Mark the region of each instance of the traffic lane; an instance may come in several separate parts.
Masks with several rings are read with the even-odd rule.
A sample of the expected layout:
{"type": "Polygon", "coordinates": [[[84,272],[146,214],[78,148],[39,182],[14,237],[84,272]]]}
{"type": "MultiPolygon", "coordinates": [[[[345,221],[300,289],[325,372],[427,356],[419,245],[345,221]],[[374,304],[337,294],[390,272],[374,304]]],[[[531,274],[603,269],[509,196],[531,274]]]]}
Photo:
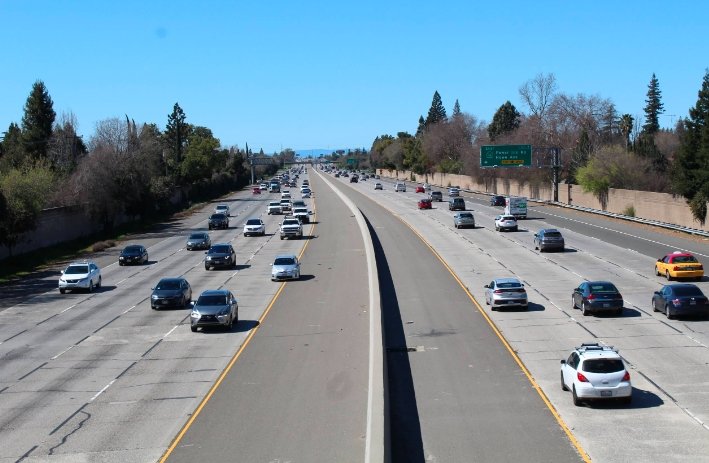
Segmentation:
{"type": "MultiPolygon", "coordinates": [[[[497,233],[487,229],[452,230],[450,214],[441,210],[415,211],[408,201],[402,202],[401,197],[376,195],[390,209],[417,229],[445,259],[479,300],[484,300],[483,285],[495,277],[516,276],[526,284],[531,303],[531,311],[488,312],[513,346],[589,454],[600,461],[627,460],[665,461],[671,459],[693,461],[697,455],[707,454],[706,429],[696,422],[706,422],[704,412],[708,403],[702,382],[696,379],[696,365],[706,363],[706,343],[699,332],[707,323],[701,320],[667,322],[663,317],[627,304],[623,317],[584,317],[569,307],[571,288],[584,279],[605,272],[606,276],[618,274],[614,281],[621,287],[626,300],[646,300],[639,291],[625,290],[646,287],[644,294],[649,295],[652,281],[636,271],[627,271],[593,256],[613,252],[617,261],[626,263],[637,259],[637,253],[607,245],[599,240],[576,235],[588,252],[540,253],[513,237],[522,233],[497,233]],[[609,404],[576,408],[571,402],[569,393],[561,391],[559,385],[559,359],[567,357],[572,346],[595,340],[618,346],[632,375],[635,396],[631,408],[609,404]],[[659,448],[647,444],[660,441],[672,442],[659,448]],[[609,428],[609,413],[615,424],[609,428]],[[643,436],[627,440],[628,435],[643,436]]],[[[645,261],[652,263],[650,258],[642,256],[645,261]]]]}
{"type": "MultiPolygon", "coordinates": [[[[480,460],[580,461],[580,457],[531,384],[464,291],[441,263],[411,230],[388,212],[366,197],[348,188],[342,188],[361,209],[371,224],[379,243],[380,257],[385,258],[396,298],[382,301],[383,311],[400,311],[406,345],[389,345],[391,326],[385,326],[389,369],[395,368],[398,361],[409,361],[425,458],[443,461],[468,461],[473,455],[480,460]],[[416,350],[407,354],[402,353],[402,348],[416,350]]],[[[392,409],[392,452],[409,436],[397,434],[396,414],[392,409]]],[[[392,453],[394,461],[407,461],[408,455],[392,453]]],[[[397,402],[396,390],[392,391],[390,378],[390,401],[397,402]]]]}
{"type": "Polygon", "coordinates": [[[358,461],[364,459],[368,378],[369,300],[366,257],[360,231],[355,220],[336,195],[326,193],[329,189],[324,182],[314,178],[310,181],[318,193],[315,237],[311,239],[302,260],[302,281],[288,282],[263,323],[212,397],[169,457],[169,461],[233,461],[237,454],[239,461],[358,461]],[[236,425],[234,417],[244,417],[236,425]]]}
{"type": "MultiPolygon", "coordinates": [[[[150,439],[155,433],[145,416],[146,410],[153,408],[160,409],[161,400],[185,401],[187,409],[178,408],[182,413],[168,418],[178,422],[194,407],[194,402],[206,392],[204,383],[186,384],[193,389],[188,393],[166,398],[162,395],[177,381],[170,373],[176,363],[204,355],[202,366],[217,365],[210,370],[219,371],[226,360],[224,349],[234,350],[240,343],[237,336],[231,336],[237,345],[219,343],[215,337],[207,346],[191,346],[177,358],[164,362],[170,365],[161,381],[147,384],[167,384],[167,387],[143,388],[145,379],[138,376],[138,385],[126,385],[133,371],[153,353],[160,350],[161,344],[177,329],[172,324],[184,322],[188,313],[184,311],[151,311],[146,297],[142,307],[136,307],[84,337],[81,341],[64,349],[47,362],[2,390],[7,398],[2,404],[4,419],[9,420],[3,427],[3,439],[13,443],[12,448],[6,446],[1,453],[12,452],[12,456],[19,456],[32,447],[35,454],[52,453],[56,445],[61,444],[62,452],[74,455],[108,452],[112,455],[127,454],[135,450],[136,441],[144,448],[162,443],[166,446],[173,434],[163,434],[163,441],[150,439]],[[125,389],[134,393],[133,400],[112,401],[106,408],[95,397],[108,397],[105,388],[112,392],[125,389]],[[120,410],[120,418],[112,422],[116,409],[120,410]],[[132,426],[126,431],[121,423],[132,422],[132,426]],[[141,404],[120,408],[113,404],[141,404]],[[93,418],[87,422],[82,418],[86,412],[93,418]],[[38,414],[36,404],[43,404],[38,414]],[[65,437],[72,442],[62,442],[65,437]],[[109,440],[111,445],[102,445],[109,440]]],[[[195,278],[188,276],[198,288],[203,280],[205,286],[221,286],[230,279],[233,272],[206,272],[201,269],[201,258],[184,270],[191,268],[195,278]]],[[[99,304],[93,310],[97,314],[109,313],[116,308],[109,304],[99,304]]],[[[279,247],[290,246],[292,252],[301,245],[297,242],[279,243],[279,247]]],[[[262,312],[270,293],[265,292],[259,306],[262,312]]],[[[253,327],[253,319],[241,325],[244,332],[253,327]]],[[[24,361],[38,361],[34,356],[24,352],[24,361]]],[[[29,339],[29,344],[41,346],[46,343],[29,339]]],[[[262,275],[268,275],[269,266],[260,270],[262,275]]],[[[151,284],[142,280],[144,286],[151,284]]],[[[38,329],[31,334],[36,337],[38,329]]],[[[149,297],[149,291],[143,290],[149,297]]]]}

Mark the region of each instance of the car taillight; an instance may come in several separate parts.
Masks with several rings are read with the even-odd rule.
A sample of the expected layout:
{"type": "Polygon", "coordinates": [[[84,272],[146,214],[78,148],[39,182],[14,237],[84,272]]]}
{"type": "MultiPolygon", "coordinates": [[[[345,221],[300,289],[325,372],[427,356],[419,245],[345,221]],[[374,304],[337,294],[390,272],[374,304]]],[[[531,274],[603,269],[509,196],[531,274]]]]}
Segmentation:
{"type": "Polygon", "coordinates": [[[681,301],[680,299],[676,298],[677,299],[673,299],[672,302],[674,306],[680,306],[682,302],[681,301]]]}
{"type": "Polygon", "coordinates": [[[577,379],[582,382],[588,382],[588,380],[582,373],[578,372],[577,373],[577,379]]]}
{"type": "Polygon", "coordinates": [[[590,294],[587,296],[587,300],[591,301],[595,299],[595,295],[594,294],[590,294]]]}
{"type": "Polygon", "coordinates": [[[628,371],[626,370],[624,375],[622,379],[622,381],[627,382],[631,381],[630,380],[630,375],[628,371]]]}
{"type": "Polygon", "coordinates": [[[676,266],[672,269],[675,271],[679,271],[682,270],[682,267],[678,266],[676,266]]]}
{"type": "Polygon", "coordinates": [[[703,264],[702,266],[701,264],[697,266],[696,269],[699,270],[703,270],[703,264]]]}
{"type": "Polygon", "coordinates": [[[496,294],[500,294],[504,292],[503,291],[498,289],[494,290],[495,295],[496,294]]]}

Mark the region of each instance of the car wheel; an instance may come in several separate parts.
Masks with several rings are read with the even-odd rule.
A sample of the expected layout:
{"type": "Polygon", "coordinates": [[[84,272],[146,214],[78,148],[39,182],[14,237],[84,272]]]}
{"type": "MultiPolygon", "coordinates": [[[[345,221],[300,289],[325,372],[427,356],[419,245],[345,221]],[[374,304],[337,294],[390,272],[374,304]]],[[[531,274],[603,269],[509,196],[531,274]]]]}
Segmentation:
{"type": "Polygon", "coordinates": [[[210,267],[206,265],[205,266],[205,270],[208,271],[210,270],[210,267]]]}
{"type": "Polygon", "coordinates": [[[515,227],[511,230],[517,232],[518,231],[518,227],[515,227]]]}
{"type": "Polygon", "coordinates": [[[670,274],[669,270],[666,270],[665,274],[665,278],[666,276],[667,281],[671,281],[672,279],[672,278],[670,274]]]}
{"type": "Polygon", "coordinates": [[[197,327],[192,325],[191,326],[191,330],[192,332],[196,332],[197,331],[197,327]]]}
{"type": "Polygon", "coordinates": [[[655,268],[655,272],[656,276],[661,276],[661,273],[658,267],[656,265],[655,268]]]}
{"type": "Polygon", "coordinates": [[[93,281],[91,280],[88,288],[88,292],[91,293],[93,292],[94,288],[93,281]]]}
{"type": "Polygon", "coordinates": [[[630,405],[632,402],[632,395],[630,395],[630,396],[622,398],[621,401],[622,404],[626,405],[630,405]]]}
{"type": "Polygon", "coordinates": [[[616,313],[616,316],[622,316],[623,314],[623,309],[622,307],[618,309],[617,309],[615,313],[616,313]]]}
{"type": "Polygon", "coordinates": [[[495,226],[495,230],[499,232],[499,227],[495,226]]]}
{"type": "Polygon", "coordinates": [[[60,294],[65,294],[66,290],[64,288],[60,288],[59,290],[60,294]]]}
{"type": "MultiPolygon", "coordinates": [[[[537,244],[536,243],[535,241],[534,245],[534,249],[537,250],[538,248],[537,244]]],[[[541,250],[540,251],[541,253],[541,250]]]]}
{"type": "Polygon", "coordinates": [[[280,240],[283,240],[285,238],[282,236],[280,236],[280,240]]]}
{"type": "Polygon", "coordinates": [[[119,261],[119,266],[123,266],[124,264],[124,263],[119,261]]]}
{"type": "Polygon", "coordinates": [[[568,389],[564,382],[563,372],[560,372],[560,377],[561,387],[562,391],[568,391],[568,389]]]}
{"type": "Polygon", "coordinates": [[[582,303],[582,313],[585,317],[586,316],[590,315],[591,312],[590,311],[587,303],[582,303]]]}
{"type": "Polygon", "coordinates": [[[579,397],[578,397],[576,393],[575,386],[573,386],[572,389],[572,393],[573,403],[575,406],[579,406],[581,405],[581,401],[579,397]]]}
{"type": "Polygon", "coordinates": [[[225,331],[229,332],[232,331],[233,327],[233,316],[231,316],[228,324],[226,325],[225,326],[225,331]]]}
{"type": "Polygon", "coordinates": [[[577,307],[575,303],[575,300],[572,296],[572,301],[571,299],[572,305],[572,309],[575,310],[577,309],[577,307]]]}
{"type": "Polygon", "coordinates": [[[101,288],[102,286],[102,277],[99,277],[99,278],[98,282],[96,286],[97,288],[101,288]]]}
{"type": "Polygon", "coordinates": [[[667,319],[671,320],[675,318],[675,316],[676,315],[672,314],[669,304],[666,304],[665,307],[665,312],[667,319]]]}

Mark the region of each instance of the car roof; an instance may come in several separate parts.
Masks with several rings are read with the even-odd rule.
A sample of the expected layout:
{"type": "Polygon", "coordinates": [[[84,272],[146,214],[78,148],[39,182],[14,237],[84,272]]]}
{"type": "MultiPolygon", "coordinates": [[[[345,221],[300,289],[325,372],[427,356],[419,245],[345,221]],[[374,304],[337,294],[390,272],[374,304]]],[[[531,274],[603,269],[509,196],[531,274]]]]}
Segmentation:
{"type": "Polygon", "coordinates": [[[693,254],[686,252],[682,252],[677,251],[670,253],[666,254],[665,258],[666,257],[694,257],[693,254]]]}
{"type": "Polygon", "coordinates": [[[585,359],[592,358],[621,358],[617,350],[612,346],[603,345],[598,343],[585,343],[573,349],[579,354],[579,356],[585,359]]]}
{"type": "Polygon", "coordinates": [[[700,288],[696,285],[691,283],[676,283],[672,284],[664,285],[664,287],[668,287],[673,289],[678,288],[695,288],[699,289],[700,288]]]}
{"type": "Polygon", "coordinates": [[[297,256],[294,254],[281,254],[275,256],[275,259],[284,258],[290,258],[297,259],[297,256]]]}
{"type": "Polygon", "coordinates": [[[500,278],[494,279],[495,284],[500,283],[517,283],[522,284],[520,280],[516,278],[510,277],[506,278],[500,278]]]}
{"type": "Polygon", "coordinates": [[[172,281],[176,282],[180,282],[185,280],[184,278],[180,277],[166,277],[160,279],[159,282],[172,282],[172,281]]]}
{"type": "Polygon", "coordinates": [[[205,290],[200,294],[200,298],[201,296],[214,295],[227,295],[229,292],[229,290],[223,289],[218,289],[214,290],[205,290]]]}
{"type": "Polygon", "coordinates": [[[539,230],[540,233],[553,232],[559,232],[559,230],[554,228],[544,228],[539,230]]]}

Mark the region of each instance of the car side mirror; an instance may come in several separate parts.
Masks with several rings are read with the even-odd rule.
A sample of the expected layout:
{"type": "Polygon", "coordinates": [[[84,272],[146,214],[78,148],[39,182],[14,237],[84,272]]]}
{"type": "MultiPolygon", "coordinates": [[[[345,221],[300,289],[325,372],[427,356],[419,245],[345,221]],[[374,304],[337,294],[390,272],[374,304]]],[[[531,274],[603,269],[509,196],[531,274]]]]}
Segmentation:
{"type": "Polygon", "coordinates": [[[560,362],[560,364],[564,365],[565,363],[566,365],[566,360],[563,360],[563,358],[560,362]]]}
{"type": "Polygon", "coordinates": [[[190,301],[189,305],[192,307],[196,306],[195,305],[195,301],[190,301]]]}
{"type": "Polygon", "coordinates": [[[488,284],[484,285],[484,288],[490,288],[490,286],[491,285],[488,284]]]}
{"type": "Polygon", "coordinates": [[[658,262],[662,262],[663,260],[663,258],[660,258],[656,261],[658,262]]]}
{"type": "Polygon", "coordinates": [[[208,254],[208,251],[205,251],[204,253],[205,255],[208,254]]]}
{"type": "Polygon", "coordinates": [[[63,270],[61,270],[61,274],[64,274],[66,272],[63,270]]]}
{"type": "Polygon", "coordinates": [[[654,294],[659,296],[660,294],[661,296],[661,292],[659,291],[655,291],[654,294]]]}
{"type": "Polygon", "coordinates": [[[154,291],[156,289],[153,287],[151,287],[151,291],[154,291]]]}

